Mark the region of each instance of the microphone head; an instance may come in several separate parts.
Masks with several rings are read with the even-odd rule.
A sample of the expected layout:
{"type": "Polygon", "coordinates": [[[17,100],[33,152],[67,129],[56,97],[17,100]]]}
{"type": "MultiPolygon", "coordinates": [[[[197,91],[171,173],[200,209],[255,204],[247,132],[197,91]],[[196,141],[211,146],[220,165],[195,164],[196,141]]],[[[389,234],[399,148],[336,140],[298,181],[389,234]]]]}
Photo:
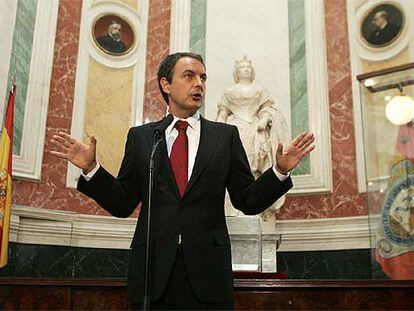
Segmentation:
{"type": "Polygon", "coordinates": [[[169,125],[173,122],[174,118],[171,114],[168,114],[160,123],[156,128],[154,132],[154,135],[158,136],[156,137],[161,137],[161,136],[165,131],[169,125]]]}

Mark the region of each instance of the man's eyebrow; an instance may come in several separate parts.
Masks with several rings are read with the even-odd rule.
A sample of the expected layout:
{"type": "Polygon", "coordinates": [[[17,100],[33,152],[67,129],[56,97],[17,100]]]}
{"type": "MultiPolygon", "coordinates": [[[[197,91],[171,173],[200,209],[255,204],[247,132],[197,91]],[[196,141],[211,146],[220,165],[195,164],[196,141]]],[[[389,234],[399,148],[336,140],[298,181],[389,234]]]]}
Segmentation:
{"type": "Polygon", "coordinates": [[[188,69],[184,70],[183,74],[189,73],[194,74],[194,71],[190,70],[191,69],[188,69]]]}

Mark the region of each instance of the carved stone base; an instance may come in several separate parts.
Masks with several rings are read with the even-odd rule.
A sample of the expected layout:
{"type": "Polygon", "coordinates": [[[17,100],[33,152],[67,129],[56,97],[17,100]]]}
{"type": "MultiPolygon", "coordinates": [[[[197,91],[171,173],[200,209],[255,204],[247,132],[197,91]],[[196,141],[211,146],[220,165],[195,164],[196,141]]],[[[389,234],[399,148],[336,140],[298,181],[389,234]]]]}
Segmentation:
{"type": "Polygon", "coordinates": [[[253,216],[237,216],[235,217],[226,217],[228,227],[231,241],[232,251],[233,271],[249,271],[272,272],[277,272],[277,256],[276,258],[277,249],[280,243],[280,235],[276,233],[275,224],[263,222],[259,217],[253,216]]]}

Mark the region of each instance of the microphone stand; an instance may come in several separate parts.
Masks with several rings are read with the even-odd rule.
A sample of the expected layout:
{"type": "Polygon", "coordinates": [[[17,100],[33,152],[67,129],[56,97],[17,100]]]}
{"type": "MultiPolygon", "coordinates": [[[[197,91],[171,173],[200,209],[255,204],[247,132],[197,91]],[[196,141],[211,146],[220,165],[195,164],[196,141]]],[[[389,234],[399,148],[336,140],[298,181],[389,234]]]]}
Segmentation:
{"type": "Polygon", "coordinates": [[[144,291],[143,310],[149,310],[150,302],[150,295],[149,291],[150,279],[150,270],[149,272],[150,264],[150,234],[151,214],[152,198],[153,188],[154,166],[154,156],[156,151],[159,144],[163,138],[159,131],[155,131],[154,136],[154,140],[153,144],[150,158],[149,171],[148,194],[147,220],[147,225],[146,248],[145,271],[144,287],[144,291]]]}

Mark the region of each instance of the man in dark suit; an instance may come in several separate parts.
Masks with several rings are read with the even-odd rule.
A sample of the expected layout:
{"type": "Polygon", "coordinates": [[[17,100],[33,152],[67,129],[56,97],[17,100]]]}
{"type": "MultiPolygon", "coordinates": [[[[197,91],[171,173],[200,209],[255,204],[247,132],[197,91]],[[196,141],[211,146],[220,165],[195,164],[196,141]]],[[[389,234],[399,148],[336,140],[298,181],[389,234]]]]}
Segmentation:
{"type": "Polygon", "coordinates": [[[232,305],[232,293],[233,285],[230,242],[224,212],[224,197],[227,188],[234,207],[249,215],[257,214],[265,210],[293,186],[288,174],[304,156],[313,150],[314,134],[302,133],[283,152],[283,145],[278,146],[277,163],[255,181],[252,173],[236,127],[207,120],[201,117],[198,111],[202,104],[206,89],[205,85],[207,77],[204,63],[200,55],[189,53],[177,53],[168,56],[160,66],[158,74],[159,87],[174,119],[168,126],[168,118],[153,123],[131,128],[128,134],[124,157],[118,176],[114,177],[96,162],[96,141],[93,136],[89,145],[78,142],[69,135],[61,132],[50,140],[62,151],[51,151],[55,155],[68,160],[83,170],[78,185],[79,190],[93,199],[115,217],[128,217],[141,201],[142,207],[133,239],[128,278],[128,298],[134,304],[141,303],[143,294],[147,209],[148,171],[150,154],[156,129],[167,128],[155,157],[156,165],[151,230],[152,234],[150,283],[151,307],[155,309],[230,309],[232,305]]]}
{"type": "Polygon", "coordinates": [[[127,49],[125,44],[121,39],[121,33],[122,35],[121,29],[122,25],[116,22],[117,21],[113,21],[109,24],[107,34],[96,38],[97,41],[101,47],[110,52],[116,54],[124,53],[127,49]]]}
{"type": "Polygon", "coordinates": [[[388,43],[396,37],[400,31],[401,27],[397,25],[390,22],[388,14],[385,10],[383,10],[376,13],[373,18],[372,23],[374,29],[368,38],[368,42],[374,45],[383,45],[388,43]]]}

